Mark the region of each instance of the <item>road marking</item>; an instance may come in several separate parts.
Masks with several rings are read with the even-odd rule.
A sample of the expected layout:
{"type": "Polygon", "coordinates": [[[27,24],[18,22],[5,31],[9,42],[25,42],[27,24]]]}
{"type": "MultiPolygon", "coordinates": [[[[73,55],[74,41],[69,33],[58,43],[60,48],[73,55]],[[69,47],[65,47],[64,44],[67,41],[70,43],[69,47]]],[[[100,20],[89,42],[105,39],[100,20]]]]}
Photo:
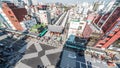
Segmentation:
{"type": "Polygon", "coordinates": [[[46,66],[51,65],[51,64],[47,56],[45,55],[40,58],[44,66],[46,66]]]}
{"type": "Polygon", "coordinates": [[[38,53],[31,53],[29,54],[25,54],[22,59],[22,60],[26,59],[30,59],[33,58],[38,57],[38,53]]]}
{"type": "Polygon", "coordinates": [[[31,42],[28,42],[26,49],[27,49],[35,42],[29,41],[31,42]]]}
{"type": "Polygon", "coordinates": [[[16,64],[15,68],[33,68],[29,66],[28,65],[24,64],[21,62],[18,64],[16,64]]]}
{"type": "Polygon", "coordinates": [[[42,48],[39,43],[36,42],[34,45],[37,51],[38,52],[42,51],[42,48]]]}
{"type": "Polygon", "coordinates": [[[58,47],[60,48],[54,49],[46,50],[45,53],[46,55],[51,54],[57,53],[62,51],[62,47],[58,47]]]}

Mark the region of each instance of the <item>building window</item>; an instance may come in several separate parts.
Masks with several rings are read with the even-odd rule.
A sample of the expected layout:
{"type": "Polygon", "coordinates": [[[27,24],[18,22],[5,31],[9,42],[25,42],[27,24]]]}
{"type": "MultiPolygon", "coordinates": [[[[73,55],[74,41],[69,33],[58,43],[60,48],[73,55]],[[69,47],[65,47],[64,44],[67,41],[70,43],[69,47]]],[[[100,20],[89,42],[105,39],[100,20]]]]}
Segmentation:
{"type": "Polygon", "coordinates": [[[9,14],[13,14],[9,11],[8,12],[9,14]]]}
{"type": "Polygon", "coordinates": [[[80,26],[79,25],[78,30],[81,30],[82,28],[82,26],[80,26]]]}
{"type": "Polygon", "coordinates": [[[14,16],[9,16],[12,18],[14,18],[14,16]]]}
{"type": "Polygon", "coordinates": [[[85,23],[81,23],[79,24],[83,24],[85,23]]]}

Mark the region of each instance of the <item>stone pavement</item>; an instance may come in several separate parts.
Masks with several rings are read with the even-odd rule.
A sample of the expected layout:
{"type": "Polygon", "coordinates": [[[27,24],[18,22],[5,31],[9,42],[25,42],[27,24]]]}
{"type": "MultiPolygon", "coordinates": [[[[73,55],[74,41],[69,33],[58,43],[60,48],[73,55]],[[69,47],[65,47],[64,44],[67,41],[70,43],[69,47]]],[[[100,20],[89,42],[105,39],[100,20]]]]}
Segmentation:
{"type": "Polygon", "coordinates": [[[55,47],[42,44],[39,43],[36,39],[32,39],[29,43],[20,50],[18,51],[21,52],[25,51],[25,55],[23,57],[15,66],[15,68],[37,68],[38,65],[43,66],[48,66],[52,65],[56,66],[57,63],[59,59],[60,54],[62,50],[62,47],[55,47]]]}
{"type": "Polygon", "coordinates": [[[46,57],[45,55],[41,57],[41,59],[43,63],[44,67],[45,66],[51,65],[51,64],[47,56],[46,57]]]}
{"type": "Polygon", "coordinates": [[[18,65],[17,63],[17,67],[16,65],[15,68],[33,68],[21,62],[20,61],[18,65]]]}

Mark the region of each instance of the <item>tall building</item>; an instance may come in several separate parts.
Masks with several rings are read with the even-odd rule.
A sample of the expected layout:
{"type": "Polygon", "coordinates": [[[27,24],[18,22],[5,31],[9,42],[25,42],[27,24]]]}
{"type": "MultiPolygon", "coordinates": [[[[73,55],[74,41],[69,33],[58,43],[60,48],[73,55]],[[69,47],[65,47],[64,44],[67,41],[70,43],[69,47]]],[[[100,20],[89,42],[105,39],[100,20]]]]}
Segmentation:
{"type": "Polygon", "coordinates": [[[16,28],[12,27],[14,25],[8,23],[10,23],[11,23],[7,17],[3,12],[1,8],[0,9],[0,24],[2,24],[6,27],[5,28],[11,29],[15,29],[16,28]],[[8,22],[8,21],[9,21],[10,22],[8,22]]]}
{"type": "Polygon", "coordinates": [[[46,24],[46,25],[51,24],[51,16],[49,11],[45,10],[39,10],[39,15],[41,23],[46,24]]]}
{"type": "Polygon", "coordinates": [[[36,5],[38,5],[38,0],[23,0],[26,5],[27,3],[27,6],[36,5]]]}
{"type": "Polygon", "coordinates": [[[98,14],[92,13],[90,14],[88,14],[87,19],[88,24],[92,23],[92,22],[95,18],[97,15],[98,14]]]}
{"type": "Polygon", "coordinates": [[[2,7],[1,11],[3,11],[1,15],[3,16],[9,25],[11,25],[12,29],[15,30],[22,30],[20,31],[24,30],[20,23],[20,22],[24,20],[25,15],[27,15],[27,12],[25,8],[19,8],[12,3],[7,3],[3,2],[2,5],[2,7]]]}
{"type": "Polygon", "coordinates": [[[99,20],[98,22],[93,22],[96,23],[97,27],[98,26],[105,34],[106,32],[111,25],[115,23],[112,22],[115,22],[119,17],[120,11],[120,7],[116,7],[112,12],[107,13],[103,15],[102,16],[99,20]]]}
{"type": "Polygon", "coordinates": [[[11,29],[16,30],[13,26],[14,25],[10,23],[12,22],[8,19],[7,15],[3,12],[2,6],[2,2],[0,0],[0,20],[1,22],[0,23],[4,24],[6,28],[7,28],[11,29]]]}
{"type": "Polygon", "coordinates": [[[23,1],[27,6],[31,6],[32,4],[32,0],[23,0],[23,1]]]}
{"type": "Polygon", "coordinates": [[[13,4],[14,3],[15,5],[19,5],[21,1],[22,0],[11,0],[13,4]]]}
{"type": "Polygon", "coordinates": [[[103,34],[100,39],[97,43],[95,47],[106,48],[107,48],[118,39],[120,38],[120,29],[119,31],[120,27],[119,29],[120,21],[119,23],[120,19],[120,6],[119,6],[115,8],[111,13],[107,14],[104,16],[103,17],[102,21],[99,22],[103,22],[102,25],[101,27],[100,25],[102,32],[103,30],[103,34]],[[106,21],[103,20],[104,18],[105,20],[106,21]]]}
{"type": "Polygon", "coordinates": [[[120,0],[114,0],[110,1],[107,5],[106,3],[106,6],[103,11],[104,12],[106,13],[114,10],[115,7],[119,5],[120,1],[120,0]]]}
{"type": "Polygon", "coordinates": [[[32,0],[32,5],[38,5],[38,0],[32,0]]]}
{"type": "Polygon", "coordinates": [[[92,30],[89,26],[85,21],[73,20],[69,22],[71,23],[70,24],[68,32],[68,38],[71,34],[72,35],[78,36],[84,38],[89,38],[91,33],[92,33],[92,30]]]}
{"type": "Polygon", "coordinates": [[[97,2],[94,3],[93,10],[96,11],[97,11],[100,4],[98,0],[97,2]]]}
{"type": "Polygon", "coordinates": [[[107,48],[111,45],[116,41],[119,39],[120,39],[120,17],[113,23],[117,23],[113,25],[115,26],[112,26],[112,29],[108,31],[108,32],[103,35],[105,36],[102,36],[102,37],[97,43],[95,47],[102,48],[107,48]]]}

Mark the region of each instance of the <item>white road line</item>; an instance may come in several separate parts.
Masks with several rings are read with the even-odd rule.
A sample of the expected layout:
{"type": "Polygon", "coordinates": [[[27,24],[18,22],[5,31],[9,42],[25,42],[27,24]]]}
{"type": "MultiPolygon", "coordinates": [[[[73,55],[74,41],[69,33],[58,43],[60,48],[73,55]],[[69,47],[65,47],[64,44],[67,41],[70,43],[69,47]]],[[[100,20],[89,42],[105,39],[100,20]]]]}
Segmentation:
{"type": "Polygon", "coordinates": [[[62,51],[62,48],[60,47],[56,49],[46,50],[45,53],[46,55],[51,54],[57,53],[62,51]]]}
{"type": "Polygon", "coordinates": [[[28,43],[26,49],[27,49],[35,42],[31,41],[29,42],[28,43]]]}
{"type": "Polygon", "coordinates": [[[47,56],[43,55],[45,56],[43,56],[40,58],[44,66],[46,66],[51,65],[51,64],[47,56]]]}
{"type": "Polygon", "coordinates": [[[33,68],[29,66],[28,65],[24,64],[21,62],[18,64],[16,64],[15,68],[33,68]]]}
{"type": "Polygon", "coordinates": [[[38,53],[31,53],[29,54],[25,54],[22,59],[22,60],[26,59],[35,58],[33,57],[38,57],[38,53]]]}
{"type": "Polygon", "coordinates": [[[35,45],[34,45],[36,48],[37,52],[43,51],[42,50],[42,48],[39,43],[35,43],[35,45]]]}

